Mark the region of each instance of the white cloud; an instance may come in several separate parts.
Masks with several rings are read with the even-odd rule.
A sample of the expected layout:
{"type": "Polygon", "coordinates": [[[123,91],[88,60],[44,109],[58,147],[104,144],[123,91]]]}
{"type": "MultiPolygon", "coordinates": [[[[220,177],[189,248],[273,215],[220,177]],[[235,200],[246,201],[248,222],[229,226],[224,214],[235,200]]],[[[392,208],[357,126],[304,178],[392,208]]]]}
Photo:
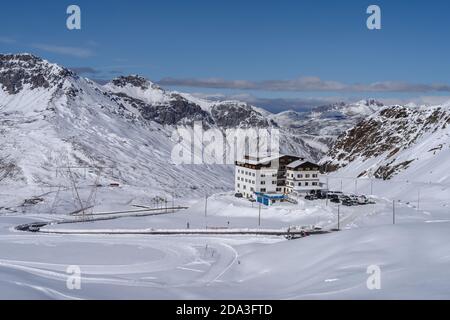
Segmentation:
{"type": "Polygon", "coordinates": [[[0,36],[0,43],[5,44],[12,44],[18,42],[14,39],[9,37],[0,36]]]}
{"type": "Polygon", "coordinates": [[[32,47],[41,50],[48,52],[72,56],[80,58],[85,58],[90,57],[94,55],[93,51],[90,49],[82,48],[78,47],[64,46],[45,44],[33,44],[32,47]]]}
{"type": "Polygon", "coordinates": [[[432,92],[450,92],[450,85],[444,84],[420,84],[391,81],[387,81],[364,84],[347,84],[342,82],[323,80],[318,77],[299,77],[299,78],[288,80],[269,80],[257,81],[235,80],[227,80],[218,78],[200,79],[191,78],[187,79],[165,78],[158,82],[163,85],[224,89],[251,90],[286,92],[364,92],[368,93],[381,92],[406,92],[410,93],[417,92],[423,93],[432,92]]]}
{"type": "Polygon", "coordinates": [[[437,105],[450,104],[450,96],[421,96],[417,97],[405,98],[400,99],[396,98],[384,98],[376,99],[382,102],[386,105],[404,105],[412,103],[420,106],[421,105],[431,105],[429,106],[437,105]]]}

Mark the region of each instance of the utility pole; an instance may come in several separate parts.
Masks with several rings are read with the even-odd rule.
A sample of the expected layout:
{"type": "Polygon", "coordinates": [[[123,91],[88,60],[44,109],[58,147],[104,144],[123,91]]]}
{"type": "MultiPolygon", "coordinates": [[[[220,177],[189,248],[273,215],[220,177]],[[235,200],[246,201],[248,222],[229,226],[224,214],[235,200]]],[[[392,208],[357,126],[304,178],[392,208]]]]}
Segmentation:
{"type": "Polygon", "coordinates": [[[326,201],[326,206],[328,206],[329,200],[329,190],[330,192],[329,187],[329,181],[328,172],[327,175],[327,186],[326,201]]]}
{"type": "Polygon", "coordinates": [[[175,211],[175,203],[174,196],[174,192],[172,192],[172,213],[176,212],[175,211]]]}
{"type": "Polygon", "coordinates": [[[393,200],[393,223],[395,226],[396,222],[396,211],[395,204],[395,200],[393,200]]]}
{"type": "Polygon", "coordinates": [[[205,217],[207,217],[208,202],[208,195],[206,195],[205,198],[205,217]]]}
{"type": "Polygon", "coordinates": [[[259,228],[261,225],[261,203],[259,203],[259,210],[258,223],[259,228]]]}
{"type": "Polygon", "coordinates": [[[168,204],[167,197],[164,198],[165,206],[165,212],[168,213],[168,209],[167,202],[168,204]]]}
{"type": "Polygon", "coordinates": [[[340,205],[338,205],[338,229],[340,232],[340,205]]]}

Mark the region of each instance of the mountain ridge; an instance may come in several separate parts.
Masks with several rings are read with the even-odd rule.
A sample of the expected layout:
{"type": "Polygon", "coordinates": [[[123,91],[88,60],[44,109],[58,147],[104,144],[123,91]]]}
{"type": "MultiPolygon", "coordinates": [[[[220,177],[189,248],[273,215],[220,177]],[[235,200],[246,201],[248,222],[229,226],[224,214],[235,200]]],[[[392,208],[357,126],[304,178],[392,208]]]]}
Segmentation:
{"type": "Polygon", "coordinates": [[[357,177],[375,178],[387,180],[397,177],[412,180],[432,182],[450,182],[446,164],[450,156],[450,103],[442,105],[434,106],[404,106],[398,105],[385,107],[347,131],[339,137],[321,163],[330,171],[338,170],[338,174],[357,177]]]}

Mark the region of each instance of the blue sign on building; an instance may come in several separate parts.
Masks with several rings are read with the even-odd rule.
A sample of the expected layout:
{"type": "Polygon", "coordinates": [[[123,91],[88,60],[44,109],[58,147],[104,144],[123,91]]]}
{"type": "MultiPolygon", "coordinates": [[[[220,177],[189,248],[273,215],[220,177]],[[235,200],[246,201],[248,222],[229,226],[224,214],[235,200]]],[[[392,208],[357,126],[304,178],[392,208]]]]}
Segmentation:
{"type": "Polygon", "coordinates": [[[259,193],[255,193],[256,197],[256,201],[266,206],[270,206],[278,202],[280,202],[284,200],[285,199],[285,195],[283,194],[269,194],[259,193]]]}

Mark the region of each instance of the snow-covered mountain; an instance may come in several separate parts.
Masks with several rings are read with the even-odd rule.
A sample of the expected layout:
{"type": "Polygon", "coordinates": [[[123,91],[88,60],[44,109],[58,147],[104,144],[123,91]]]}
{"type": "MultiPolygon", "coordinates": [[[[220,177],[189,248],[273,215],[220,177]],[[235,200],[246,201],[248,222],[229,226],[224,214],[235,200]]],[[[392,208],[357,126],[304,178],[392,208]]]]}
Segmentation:
{"type": "Polygon", "coordinates": [[[200,121],[211,126],[217,126],[223,128],[234,128],[257,127],[264,128],[275,125],[268,120],[261,110],[242,102],[236,101],[213,102],[197,98],[187,94],[167,91],[143,77],[137,76],[128,76],[126,77],[120,77],[105,85],[105,89],[112,92],[126,103],[138,111],[145,119],[155,121],[163,125],[174,125],[191,124],[196,121],[200,121]]]}
{"type": "Polygon", "coordinates": [[[283,127],[287,127],[298,130],[302,132],[323,137],[335,138],[365,118],[371,115],[381,108],[383,104],[375,100],[372,99],[368,100],[362,100],[355,103],[336,103],[317,107],[308,112],[287,111],[271,116],[271,119],[283,127]]]}
{"type": "Polygon", "coordinates": [[[318,161],[328,150],[329,140],[323,138],[298,131],[285,126],[281,126],[272,119],[272,114],[266,110],[238,101],[210,101],[198,98],[185,93],[167,91],[147,79],[137,76],[118,77],[103,87],[109,92],[112,92],[114,97],[120,104],[140,115],[146,120],[153,121],[165,126],[182,125],[191,125],[196,121],[201,121],[206,126],[223,130],[235,128],[275,128],[280,130],[281,135],[280,140],[281,152],[291,154],[298,154],[318,161]]]}
{"type": "Polygon", "coordinates": [[[323,163],[329,170],[339,170],[339,174],[343,176],[364,177],[373,177],[381,179],[389,179],[393,178],[439,184],[450,184],[450,176],[447,169],[450,158],[450,103],[439,106],[394,106],[386,107],[361,122],[341,136],[331,149],[323,163]]]}
{"type": "Polygon", "coordinates": [[[72,166],[101,166],[115,170],[101,172],[106,183],[113,180],[128,185],[147,187],[152,190],[170,191],[176,186],[180,193],[204,193],[231,189],[233,185],[232,167],[216,165],[171,165],[171,153],[175,143],[171,138],[176,125],[190,125],[196,121],[202,121],[205,126],[219,129],[256,127],[280,129],[282,152],[301,155],[318,161],[327,149],[326,144],[316,137],[280,127],[265,110],[237,101],[213,102],[192,97],[191,95],[168,91],[139,76],[118,77],[104,87],[67,69],[29,54],[0,55],[0,178],[0,185],[57,185],[57,168],[72,166]]]}
{"type": "MultiPolygon", "coordinates": [[[[125,103],[127,99],[112,93],[91,81],[80,77],[66,69],[31,55],[0,55],[0,145],[2,151],[0,157],[0,183],[4,185],[20,184],[25,185],[58,185],[57,168],[66,166],[94,166],[113,167],[114,170],[102,173],[103,178],[107,181],[118,181],[124,184],[149,187],[153,190],[167,190],[176,185],[181,194],[202,189],[215,190],[225,190],[231,186],[230,169],[224,166],[180,166],[170,164],[170,157],[174,143],[171,139],[173,128],[146,119],[146,114],[131,107],[131,103],[125,103]]],[[[144,105],[144,101],[132,100],[140,105],[144,105]]]]}

